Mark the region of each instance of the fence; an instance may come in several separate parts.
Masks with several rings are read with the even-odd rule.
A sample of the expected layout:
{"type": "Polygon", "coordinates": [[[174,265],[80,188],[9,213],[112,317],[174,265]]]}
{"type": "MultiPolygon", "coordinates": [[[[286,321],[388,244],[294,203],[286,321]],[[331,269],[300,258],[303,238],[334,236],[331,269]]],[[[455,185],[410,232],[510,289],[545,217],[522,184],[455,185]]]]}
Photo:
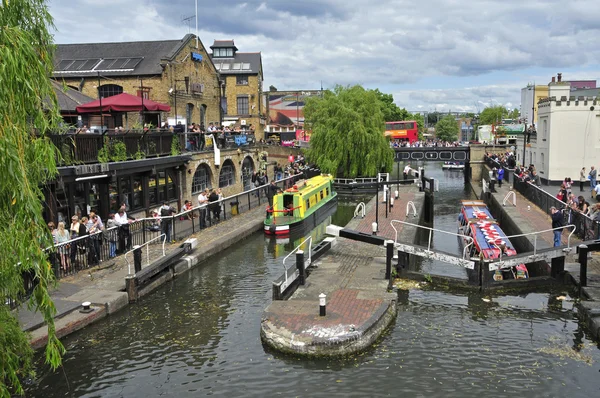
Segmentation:
{"type": "MultiPolygon", "coordinates": [[[[142,245],[164,233],[170,241],[181,240],[206,228],[261,206],[269,204],[267,193],[268,185],[259,187],[181,212],[170,217],[155,217],[133,220],[128,224],[111,228],[62,243],[46,249],[56,277],[61,278],[92,267],[126,252],[136,245],[142,245]]],[[[304,173],[292,176],[275,182],[277,188],[284,189],[290,187],[298,180],[304,177],[304,173]]],[[[33,287],[27,289],[29,294],[33,287]]]]}
{"type": "Polygon", "coordinates": [[[584,241],[596,239],[598,237],[600,224],[586,215],[568,208],[567,204],[559,199],[531,183],[515,177],[513,185],[514,189],[522,195],[528,200],[536,205],[549,215],[551,207],[555,207],[558,209],[565,209],[564,214],[566,225],[571,224],[576,227],[575,234],[584,241]]]}

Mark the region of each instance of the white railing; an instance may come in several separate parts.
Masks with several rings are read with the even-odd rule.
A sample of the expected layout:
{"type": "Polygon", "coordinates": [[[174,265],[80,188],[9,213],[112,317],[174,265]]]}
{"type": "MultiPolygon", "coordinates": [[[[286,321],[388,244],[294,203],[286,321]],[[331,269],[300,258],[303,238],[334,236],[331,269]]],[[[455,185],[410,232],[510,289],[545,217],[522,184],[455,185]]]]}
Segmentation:
{"type": "Polygon", "coordinates": [[[510,190],[507,194],[503,200],[503,206],[505,206],[507,201],[510,196],[512,196],[513,201],[513,206],[517,207],[516,206],[516,195],[514,191],[510,190]]]}
{"type": "Polygon", "coordinates": [[[334,179],[334,183],[339,184],[344,184],[348,185],[348,184],[369,183],[375,183],[379,182],[378,178],[376,177],[364,178],[366,177],[360,177],[358,178],[336,178],[334,179]]]}
{"type": "MultiPolygon", "coordinates": [[[[288,285],[288,269],[286,265],[286,260],[292,255],[298,251],[307,241],[309,242],[308,253],[308,262],[309,266],[311,264],[312,244],[312,236],[309,236],[285,257],[282,262],[284,270],[284,275],[285,279],[284,284],[286,288],[288,285]]],[[[306,257],[305,259],[305,265],[306,263],[306,257]]]]}
{"type": "Polygon", "coordinates": [[[132,253],[136,250],[143,248],[145,245],[146,249],[147,261],[146,267],[150,265],[149,252],[149,244],[154,241],[162,238],[163,239],[162,244],[162,255],[164,258],[165,254],[165,250],[166,236],[165,234],[162,234],[150,240],[139,246],[134,247],[133,249],[125,253],[125,255],[124,255],[128,265],[128,275],[131,275],[131,264],[127,256],[128,254],[132,253]]]}
{"type": "Polygon", "coordinates": [[[531,236],[532,234],[534,237],[534,249],[533,254],[537,254],[537,238],[539,234],[565,228],[573,228],[567,238],[567,248],[570,252],[571,248],[570,243],[571,237],[575,231],[576,226],[571,224],[569,225],[540,231],[522,234],[506,236],[507,239],[519,237],[531,236]]]}
{"type": "Polygon", "coordinates": [[[408,216],[410,212],[410,208],[412,208],[413,212],[413,217],[417,217],[417,213],[416,208],[413,201],[408,201],[406,207],[406,216],[408,216]]]}
{"type": "Polygon", "coordinates": [[[357,206],[354,213],[354,217],[356,217],[360,214],[360,218],[364,218],[366,214],[366,207],[364,202],[360,202],[357,206]],[[360,210],[360,213],[359,212],[360,210]]]}
{"type": "Polygon", "coordinates": [[[423,226],[399,220],[391,220],[390,225],[395,230],[395,236],[394,243],[397,244],[398,232],[393,223],[398,223],[418,228],[427,230],[429,231],[427,252],[432,254],[431,247],[433,232],[437,232],[454,236],[461,238],[467,242],[464,246],[462,259],[467,261],[467,254],[470,253],[470,250],[474,243],[474,239],[472,237],[465,235],[441,230],[433,228],[423,226]]]}
{"type": "Polygon", "coordinates": [[[489,186],[486,180],[484,179],[482,179],[482,189],[483,193],[487,193],[489,190],[489,186]]]}

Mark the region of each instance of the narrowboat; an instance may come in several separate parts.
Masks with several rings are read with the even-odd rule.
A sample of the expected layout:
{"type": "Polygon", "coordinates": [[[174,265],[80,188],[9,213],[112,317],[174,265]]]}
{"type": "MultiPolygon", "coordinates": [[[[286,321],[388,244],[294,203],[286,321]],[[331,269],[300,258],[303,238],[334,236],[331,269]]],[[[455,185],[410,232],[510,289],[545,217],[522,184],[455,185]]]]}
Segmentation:
{"type": "Polygon", "coordinates": [[[463,163],[457,162],[444,162],[443,166],[442,164],[442,169],[447,170],[464,170],[465,166],[463,163]]]}
{"type": "MultiPolygon", "coordinates": [[[[458,218],[458,234],[465,236],[459,238],[464,248],[472,242],[469,238],[473,238],[473,245],[470,246],[470,257],[477,257],[481,256],[485,259],[496,259],[500,257],[501,251],[503,256],[515,256],[517,252],[512,244],[491,214],[489,210],[483,201],[471,200],[463,200],[461,211],[458,218]]],[[[524,263],[506,270],[503,272],[497,271],[492,277],[497,281],[505,279],[525,279],[529,277],[527,268],[524,263]]]]}
{"type": "Polygon", "coordinates": [[[269,235],[286,235],[297,232],[304,232],[317,226],[333,213],[337,207],[337,194],[333,189],[333,177],[329,175],[318,175],[306,180],[300,180],[291,187],[273,196],[273,206],[267,209],[267,214],[264,224],[264,232],[269,235]]]}

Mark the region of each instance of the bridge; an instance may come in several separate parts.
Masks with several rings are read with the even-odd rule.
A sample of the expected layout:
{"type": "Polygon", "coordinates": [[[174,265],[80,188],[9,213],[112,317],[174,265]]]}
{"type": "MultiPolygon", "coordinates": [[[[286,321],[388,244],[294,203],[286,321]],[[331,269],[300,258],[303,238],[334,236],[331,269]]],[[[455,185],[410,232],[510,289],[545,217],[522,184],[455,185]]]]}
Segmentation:
{"type": "Polygon", "coordinates": [[[467,146],[461,146],[457,147],[408,147],[394,148],[395,152],[395,162],[406,161],[455,161],[466,162],[470,160],[471,156],[471,148],[467,146]]]}

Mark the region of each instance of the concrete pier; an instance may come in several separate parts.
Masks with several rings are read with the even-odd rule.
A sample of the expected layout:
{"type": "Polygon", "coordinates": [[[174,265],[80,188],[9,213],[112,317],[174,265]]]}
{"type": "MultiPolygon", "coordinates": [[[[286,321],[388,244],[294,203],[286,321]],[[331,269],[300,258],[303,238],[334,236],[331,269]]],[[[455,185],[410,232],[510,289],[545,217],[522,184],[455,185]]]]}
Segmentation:
{"type": "MultiPolygon", "coordinates": [[[[274,301],[265,309],[261,324],[261,338],[265,344],[280,351],[307,356],[334,356],[351,354],[363,350],[373,344],[393,321],[397,313],[397,292],[388,291],[389,281],[385,279],[386,259],[385,247],[373,245],[343,238],[336,238],[332,248],[316,264],[305,285],[299,287],[288,301],[274,301]],[[326,316],[320,316],[319,296],[323,292],[326,296],[326,316]]],[[[406,215],[406,204],[408,200],[414,201],[419,212],[422,208],[424,194],[415,187],[403,188],[399,199],[385,218],[385,206],[380,202],[378,236],[394,239],[395,233],[389,222],[394,219],[418,223],[418,218],[406,215]]],[[[366,207],[366,217],[353,219],[345,228],[372,234],[372,223],[375,219],[376,203],[374,199],[366,207]]],[[[414,237],[414,231],[404,231],[401,225],[398,233],[414,237]]]]}

